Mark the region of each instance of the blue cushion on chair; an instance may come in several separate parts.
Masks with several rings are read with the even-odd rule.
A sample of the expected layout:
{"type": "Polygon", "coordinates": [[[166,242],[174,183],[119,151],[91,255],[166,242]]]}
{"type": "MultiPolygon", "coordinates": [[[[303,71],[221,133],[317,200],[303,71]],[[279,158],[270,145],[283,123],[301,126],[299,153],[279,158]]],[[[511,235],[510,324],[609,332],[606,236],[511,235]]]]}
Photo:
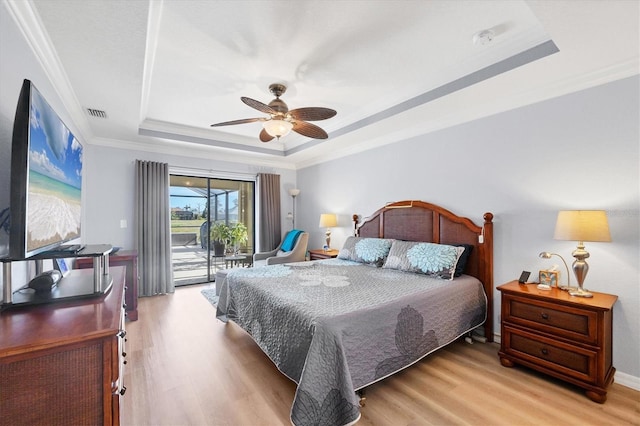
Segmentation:
{"type": "Polygon", "coordinates": [[[296,229],[289,231],[285,237],[281,246],[281,250],[287,252],[293,250],[294,247],[299,235],[304,232],[301,230],[294,230],[296,229]]]}

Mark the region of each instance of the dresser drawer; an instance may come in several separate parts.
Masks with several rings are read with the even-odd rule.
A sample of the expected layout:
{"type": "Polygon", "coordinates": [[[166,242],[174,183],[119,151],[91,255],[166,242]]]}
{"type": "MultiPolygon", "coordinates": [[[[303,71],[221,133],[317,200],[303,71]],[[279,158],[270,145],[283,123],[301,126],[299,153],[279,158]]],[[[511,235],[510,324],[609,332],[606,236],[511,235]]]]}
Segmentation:
{"type": "Polygon", "coordinates": [[[570,340],[592,344],[597,344],[597,323],[598,319],[597,312],[593,311],[544,302],[539,300],[521,298],[516,296],[508,296],[503,320],[524,326],[528,328],[542,331],[564,337],[570,340]]]}
{"type": "Polygon", "coordinates": [[[508,354],[514,355],[523,360],[531,362],[546,368],[588,383],[595,383],[598,352],[553,340],[542,336],[505,325],[503,338],[504,346],[503,350],[508,354]]]}

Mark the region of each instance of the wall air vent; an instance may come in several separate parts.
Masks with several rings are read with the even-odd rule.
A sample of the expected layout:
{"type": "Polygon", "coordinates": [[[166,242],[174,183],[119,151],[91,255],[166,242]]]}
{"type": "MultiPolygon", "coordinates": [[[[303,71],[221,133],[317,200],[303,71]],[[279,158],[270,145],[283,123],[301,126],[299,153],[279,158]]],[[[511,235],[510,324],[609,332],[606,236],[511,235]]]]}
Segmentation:
{"type": "Polygon", "coordinates": [[[97,109],[90,108],[86,108],[87,113],[91,116],[93,117],[100,118],[107,118],[107,114],[105,111],[97,109]]]}

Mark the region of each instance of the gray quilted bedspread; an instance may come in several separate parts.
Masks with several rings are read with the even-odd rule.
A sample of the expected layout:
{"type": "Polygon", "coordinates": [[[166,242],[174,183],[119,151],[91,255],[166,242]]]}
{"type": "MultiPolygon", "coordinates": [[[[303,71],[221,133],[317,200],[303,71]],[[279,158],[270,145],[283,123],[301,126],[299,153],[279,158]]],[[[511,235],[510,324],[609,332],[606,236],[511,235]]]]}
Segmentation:
{"type": "Polygon", "coordinates": [[[247,331],[282,373],[298,384],[291,412],[291,420],[296,426],[311,425],[347,425],[360,417],[359,400],[355,391],[405,368],[484,322],[486,314],[486,298],[481,283],[473,277],[464,276],[448,281],[413,273],[384,269],[344,260],[332,259],[320,261],[230,270],[222,286],[217,312],[218,318],[224,322],[231,320],[247,331]]]}

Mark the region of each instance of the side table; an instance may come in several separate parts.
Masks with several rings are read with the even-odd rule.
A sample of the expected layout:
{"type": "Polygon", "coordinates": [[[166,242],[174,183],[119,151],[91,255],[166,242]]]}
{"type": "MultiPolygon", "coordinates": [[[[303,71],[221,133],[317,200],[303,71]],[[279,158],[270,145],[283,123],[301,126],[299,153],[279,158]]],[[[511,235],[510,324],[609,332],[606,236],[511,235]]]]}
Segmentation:
{"type": "Polygon", "coordinates": [[[238,255],[227,256],[224,258],[225,262],[225,268],[226,268],[232,267],[231,268],[237,267],[241,265],[244,267],[248,262],[250,265],[250,255],[246,254],[240,254],[238,255]]]}
{"type": "Polygon", "coordinates": [[[607,388],[613,381],[615,370],[612,364],[612,340],[613,306],[617,299],[615,295],[593,292],[593,298],[574,297],[556,287],[546,291],[537,289],[535,284],[519,284],[516,280],[497,287],[502,296],[501,307],[501,347],[498,354],[502,365],[508,367],[519,364],[550,375],[583,388],[588,398],[599,403],[605,403],[607,395],[607,388]]]}
{"type": "Polygon", "coordinates": [[[324,249],[312,249],[314,250],[309,250],[310,260],[317,260],[335,258],[338,256],[339,250],[334,249],[330,249],[325,251],[324,249]]]}

